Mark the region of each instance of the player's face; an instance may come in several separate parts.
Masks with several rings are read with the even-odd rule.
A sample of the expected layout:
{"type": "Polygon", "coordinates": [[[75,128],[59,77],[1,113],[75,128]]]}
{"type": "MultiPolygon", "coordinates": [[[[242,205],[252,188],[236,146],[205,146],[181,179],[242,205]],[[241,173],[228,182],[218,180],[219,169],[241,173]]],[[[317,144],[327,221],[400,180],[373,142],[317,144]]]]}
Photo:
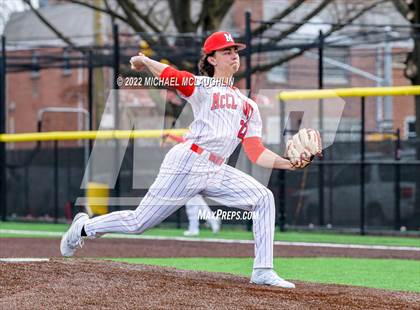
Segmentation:
{"type": "Polygon", "coordinates": [[[214,56],[215,64],[215,70],[222,72],[228,75],[232,75],[238,71],[240,64],[240,60],[237,48],[235,47],[231,47],[218,51],[216,51],[214,56]]]}

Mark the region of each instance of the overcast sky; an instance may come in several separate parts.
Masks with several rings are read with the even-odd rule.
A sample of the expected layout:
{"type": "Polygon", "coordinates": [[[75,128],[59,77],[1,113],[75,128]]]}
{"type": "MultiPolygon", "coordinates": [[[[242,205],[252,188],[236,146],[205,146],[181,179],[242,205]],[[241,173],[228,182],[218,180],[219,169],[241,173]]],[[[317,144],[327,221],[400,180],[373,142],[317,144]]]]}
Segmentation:
{"type": "MultiPolygon", "coordinates": [[[[2,34],[4,30],[4,28],[11,13],[24,10],[25,8],[24,4],[22,0],[0,0],[0,33],[2,34]]],[[[38,7],[39,3],[39,0],[31,0],[34,7],[38,7]]]]}

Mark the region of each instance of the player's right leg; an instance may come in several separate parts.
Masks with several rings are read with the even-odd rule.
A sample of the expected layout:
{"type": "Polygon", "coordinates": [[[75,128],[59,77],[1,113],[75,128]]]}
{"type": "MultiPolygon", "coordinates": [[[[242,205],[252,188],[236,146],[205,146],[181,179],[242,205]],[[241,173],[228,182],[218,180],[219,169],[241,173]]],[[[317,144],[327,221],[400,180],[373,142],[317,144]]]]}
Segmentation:
{"type": "Polygon", "coordinates": [[[175,153],[178,166],[173,163],[174,156],[165,157],[165,160],[156,179],[136,210],[117,211],[90,219],[85,214],[79,214],[67,232],[62,238],[60,248],[63,256],[72,256],[77,247],[82,245],[82,237],[95,238],[107,233],[141,233],[150,228],[160,223],[202,190],[205,185],[206,175],[197,173],[191,173],[191,167],[195,159],[185,152],[185,156],[175,153]],[[185,161],[185,165],[181,164],[185,161]]]}
{"type": "MultiPolygon", "coordinates": [[[[167,191],[162,190],[162,194],[157,195],[156,186],[151,188],[135,210],[127,210],[114,212],[89,219],[88,214],[81,213],[77,214],[71,226],[62,239],[60,247],[63,256],[72,256],[77,248],[83,245],[82,237],[85,236],[90,239],[94,239],[108,233],[135,233],[139,234],[161,222],[178,209],[183,206],[190,197],[169,197],[167,191]]],[[[156,181],[174,180],[174,178],[167,178],[160,176],[156,181]]]]}

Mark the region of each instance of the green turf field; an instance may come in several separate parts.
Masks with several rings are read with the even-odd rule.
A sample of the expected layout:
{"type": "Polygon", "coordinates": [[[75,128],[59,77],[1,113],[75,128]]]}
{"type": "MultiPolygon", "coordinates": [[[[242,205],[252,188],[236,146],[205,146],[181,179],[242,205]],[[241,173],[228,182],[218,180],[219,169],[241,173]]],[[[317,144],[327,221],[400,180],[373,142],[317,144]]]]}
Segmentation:
{"type": "MultiPolygon", "coordinates": [[[[323,283],[330,283],[405,291],[420,292],[420,261],[391,259],[367,259],[345,258],[275,258],[274,262],[275,268],[281,276],[287,279],[323,283]]],[[[250,258],[123,258],[111,260],[123,262],[159,265],[173,267],[188,270],[197,270],[213,272],[222,272],[246,276],[250,276],[253,260],[250,258]]]]}
{"type": "MultiPolygon", "coordinates": [[[[420,261],[408,260],[386,259],[327,258],[275,258],[275,267],[281,276],[288,279],[324,283],[331,283],[397,290],[420,292],[420,261]]],[[[249,276],[252,269],[252,258],[117,258],[113,260],[126,262],[170,266],[182,269],[199,270],[214,272],[223,272],[241,275],[249,276]]],[[[276,232],[275,239],[279,241],[300,242],[335,243],[367,245],[382,245],[420,247],[420,239],[407,237],[365,236],[356,235],[313,232],[276,232]]],[[[69,225],[64,224],[52,224],[0,222],[0,237],[40,237],[59,238],[69,225]]],[[[200,238],[211,238],[245,240],[252,240],[252,233],[247,231],[229,228],[225,226],[219,234],[214,235],[207,229],[202,229],[200,238]]],[[[150,236],[175,237],[183,237],[183,229],[163,228],[155,228],[143,234],[150,236]]]]}
{"type": "MultiPolygon", "coordinates": [[[[275,240],[279,241],[298,242],[340,243],[345,244],[377,245],[402,246],[420,247],[420,238],[402,237],[374,236],[365,236],[342,234],[311,232],[276,232],[275,240]]],[[[28,223],[0,222],[0,237],[51,237],[55,238],[59,237],[59,233],[63,232],[67,229],[68,225],[64,224],[48,224],[28,223]],[[23,230],[33,232],[29,234],[13,233],[6,233],[1,230],[23,230]],[[44,235],[42,232],[51,232],[56,234],[44,235]],[[41,232],[38,234],[35,232],[41,232]]],[[[200,238],[216,238],[242,240],[253,240],[252,232],[222,228],[222,230],[219,234],[215,235],[210,231],[206,229],[201,230],[200,238]]],[[[144,233],[144,235],[152,236],[179,237],[183,236],[183,229],[159,228],[155,228],[144,233]]]]}

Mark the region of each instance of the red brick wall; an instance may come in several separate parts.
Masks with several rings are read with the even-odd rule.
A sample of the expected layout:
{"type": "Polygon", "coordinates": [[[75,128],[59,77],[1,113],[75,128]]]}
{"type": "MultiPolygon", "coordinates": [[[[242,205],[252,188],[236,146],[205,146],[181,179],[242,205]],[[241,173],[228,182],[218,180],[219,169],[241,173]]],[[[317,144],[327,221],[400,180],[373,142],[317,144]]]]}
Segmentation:
{"type": "MultiPolygon", "coordinates": [[[[313,60],[306,57],[297,57],[288,63],[288,78],[286,83],[280,84],[271,83],[267,78],[266,73],[254,74],[252,78],[252,83],[253,92],[258,92],[259,89],[277,89],[281,90],[288,89],[318,89],[317,60],[313,60]]],[[[237,0],[233,6],[233,16],[239,31],[245,31],[245,21],[244,14],[247,9],[251,11],[253,20],[262,20],[263,5],[263,1],[237,0]]],[[[402,138],[405,134],[404,129],[404,121],[407,116],[414,115],[414,100],[413,96],[399,96],[393,98],[394,114],[394,130],[400,127],[402,138]]],[[[374,74],[376,73],[375,65],[376,49],[359,50],[350,53],[350,63],[351,65],[374,74]]],[[[353,74],[349,74],[349,84],[329,84],[325,80],[323,88],[352,87],[367,87],[376,86],[376,83],[365,78],[353,74]]],[[[376,121],[376,97],[370,97],[366,99],[366,130],[376,130],[377,126],[376,121]]],[[[346,106],[343,116],[360,120],[360,98],[345,98],[346,106]]],[[[403,76],[403,69],[394,66],[393,75],[393,86],[410,85],[410,82],[403,76]]],[[[238,83],[238,87],[245,88],[245,78],[238,83]]],[[[259,57],[253,56],[253,65],[255,65],[259,57]]],[[[401,49],[394,49],[392,53],[405,51],[401,49]]],[[[251,23],[252,28],[258,27],[258,23],[251,23]]],[[[242,58],[242,69],[246,61],[242,58]]],[[[316,48],[310,52],[317,53],[316,48]]]]}
{"type": "MultiPolygon", "coordinates": [[[[82,69],[82,80],[78,81],[78,69],[72,69],[71,75],[63,75],[63,69],[51,69],[41,71],[38,78],[31,78],[31,72],[8,74],[7,79],[8,129],[9,133],[13,128],[15,132],[36,132],[36,118],[37,112],[41,107],[54,106],[77,107],[81,101],[86,109],[87,103],[87,71],[82,69]]],[[[281,89],[314,89],[318,88],[317,61],[306,57],[298,57],[288,63],[288,81],[283,84],[274,84],[269,81],[264,73],[253,75],[253,90],[276,88],[281,89]]],[[[244,14],[246,10],[251,10],[253,20],[262,20],[263,1],[237,0],[232,7],[233,19],[239,33],[244,33],[244,14]]],[[[414,115],[414,100],[412,96],[402,97],[394,97],[394,128],[401,128],[404,137],[404,119],[409,115],[414,115]]],[[[47,115],[44,130],[77,130],[77,120],[75,115],[47,115]]],[[[351,65],[374,73],[374,57],[360,57],[361,49],[351,56],[351,65]]],[[[376,110],[375,97],[367,98],[367,129],[372,130],[376,128],[376,110]]],[[[360,118],[360,98],[348,98],[344,117],[360,118]]],[[[348,85],[331,85],[325,84],[325,88],[367,86],[374,86],[375,83],[361,77],[351,75],[348,85]]],[[[405,80],[402,68],[394,68],[394,85],[410,85],[409,81],[405,80]]],[[[9,52],[9,55],[31,55],[28,51],[9,52]]],[[[245,78],[238,83],[238,87],[245,88],[245,78]]],[[[366,53],[374,54],[376,50],[366,50],[366,53]]],[[[45,53],[57,51],[52,49],[45,49],[45,53]]],[[[258,23],[253,23],[251,27],[257,27],[258,23]]],[[[253,58],[254,65],[258,57],[253,58]]],[[[242,59],[242,68],[244,68],[244,59],[242,59]]],[[[70,142],[59,142],[64,144],[70,142]]],[[[316,49],[311,51],[316,53],[316,49]]]]}
{"type": "MultiPolygon", "coordinates": [[[[69,75],[64,75],[62,69],[53,69],[41,70],[38,77],[32,77],[32,71],[28,71],[20,73],[9,73],[7,76],[7,92],[6,96],[8,110],[7,119],[7,124],[8,132],[20,133],[37,131],[37,114],[40,109],[46,107],[78,107],[80,102],[87,108],[87,70],[81,69],[73,68],[69,75]]],[[[43,131],[72,130],[77,130],[77,116],[73,114],[56,113],[52,114],[45,114],[43,125],[43,131]]],[[[17,51],[8,53],[10,55],[30,56],[32,54],[27,51],[17,51]]],[[[34,144],[20,144],[14,147],[23,147],[34,144]]],[[[54,50],[44,50],[45,53],[54,52],[54,50]]],[[[60,142],[61,146],[70,142],[60,142]]]]}

